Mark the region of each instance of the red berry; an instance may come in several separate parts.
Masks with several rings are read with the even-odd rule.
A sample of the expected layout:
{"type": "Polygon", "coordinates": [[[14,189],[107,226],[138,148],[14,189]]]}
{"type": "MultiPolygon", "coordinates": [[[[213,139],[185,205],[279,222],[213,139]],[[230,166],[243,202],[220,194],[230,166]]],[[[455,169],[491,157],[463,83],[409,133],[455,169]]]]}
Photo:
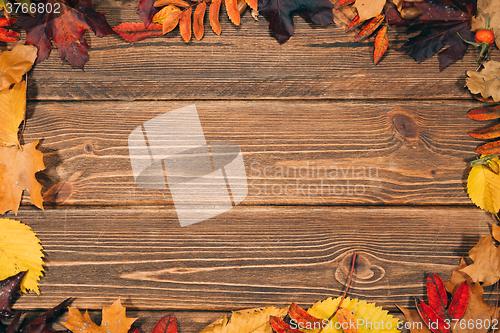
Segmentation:
{"type": "Polygon", "coordinates": [[[477,31],[475,35],[475,42],[478,43],[486,43],[490,46],[494,44],[495,38],[494,34],[491,30],[483,29],[478,31],[477,31]]]}

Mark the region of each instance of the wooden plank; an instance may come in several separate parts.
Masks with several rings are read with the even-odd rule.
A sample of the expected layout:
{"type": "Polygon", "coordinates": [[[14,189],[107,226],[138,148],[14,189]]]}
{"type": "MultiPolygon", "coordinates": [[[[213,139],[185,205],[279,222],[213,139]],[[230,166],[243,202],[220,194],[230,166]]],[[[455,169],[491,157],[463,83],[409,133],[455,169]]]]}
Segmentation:
{"type": "MultiPolygon", "coordinates": [[[[355,33],[346,34],[342,26],[332,26],[324,28],[313,28],[298,15],[294,18],[295,34],[286,44],[280,45],[269,31],[266,19],[262,18],[256,23],[247,11],[239,28],[231,25],[225,12],[221,13],[222,35],[218,37],[210,31],[208,19],[204,20],[206,35],[202,40],[185,44],[181,39],[177,30],[161,38],[152,38],[133,44],[124,41],[117,36],[98,38],[91,33],[87,35],[91,46],[90,59],[83,71],[66,63],[61,63],[57,50],[53,49],[49,59],[36,66],[29,76],[28,97],[33,100],[146,100],[237,99],[241,100],[268,99],[444,99],[456,98],[470,99],[470,94],[463,88],[465,71],[475,69],[476,50],[470,50],[463,59],[440,73],[436,56],[419,64],[409,57],[395,51],[408,37],[404,30],[390,27],[390,49],[379,65],[373,66],[373,41],[353,43],[355,33]]],[[[106,12],[111,25],[115,26],[126,21],[139,21],[136,13],[138,1],[123,2],[115,0],[94,1],[97,9],[106,12]]]]}
{"type": "MultiPolygon", "coordinates": [[[[477,156],[474,151],[481,141],[468,137],[467,132],[484,125],[466,118],[466,113],[475,103],[451,101],[423,102],[396,102],[392,101],[370,102],[345,101],[341,102],[279,102],[208,102],[74,102],[34,103],[27,108],[30,116],[24,137],[26,143],[41,138],[40,150],[44,152],[47,169],[39,178],[46,189],[58,182],[74,178],[72,195],[65,203],[71,205],[157,205],[172,204],[172,198],[168,190],[142,188],[135,183],[129,156],[128,139],[131,132],[146,121],[165,113],[195,103],[207,142],[221,141],[234,143],[241,148],[247,175],[248,194],[242,205],[277,204],[281,205],[410,204],[450,204],[471,205],[465,190],[468,162],[477,156]]],[[[207,193],[205,188],[199,188],[199,194],[207,193]]],[[[57,200],[62,201],[65,197],[62,192],[57,200]]],[[[145,158],[149,159],[149,153],[144,151],[145,158]]]]}
{"type": "Polygon", "coordinates": [[[423,297],[426,273],[434,272],[446,280],[463,255],[467,253],[481,236],[489,233],[488,224],[493,221],[491,215],[475,208],[403,208],[277,207],[249,207],[239,206],[214,218],[183,228],[179,226],[175,211],[169,207],[58,209],[48,209],[44,212],[32,209],[22,209],[17,218],[32,227],[39,236],[47,254],[46,275],[41,282],[41,296],[30,294],[20,297],[15,305],[21,309],[49,308],[68,297],[76,297],[72,305],[84,309],[100,309],[120,296],[126,306],[135,310],[230,310],[269,305],[284,305],[293,301],[306,305],[342,293],[352,252],[356,251],[360,257],[349,295],[394,309],[394,303],[409,305],[415,296],[423,297]]]}

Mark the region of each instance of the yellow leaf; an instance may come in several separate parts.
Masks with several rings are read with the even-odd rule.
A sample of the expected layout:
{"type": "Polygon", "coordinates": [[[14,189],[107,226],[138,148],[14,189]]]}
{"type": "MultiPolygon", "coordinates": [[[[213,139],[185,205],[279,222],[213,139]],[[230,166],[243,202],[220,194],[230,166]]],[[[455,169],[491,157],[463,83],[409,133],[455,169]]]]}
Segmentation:
{"type": "Polygon", "coordinates": [[[100,326],[96,325],[90,318],[87,310],[83,316],[79,310],[69,307],[68,320],[67,322],[61,322],[66,328],[74,333],[127,333],[133,323],[138,318],[127,318],[125,313],[126,309],[121,305],[120,298],[108,307],[103,307],[102,314],[102,322],[100,326]]]}
{"type": "Polygon", "coordinates": [[[489,61],[483,63],[484,68],[480,72],[472,71],[467,71],[468,78],[466,78],[466,85],[472,94],[481,94],[482,98],[487,98],[491,97],[496,102],[500,102],[500,62],[494,61],[489,61]]]}
{"type": "Polygon", "coordinates": [[[26,86],[24,81],[15,84],[13,88],[11,89],[0,91],[0,145],[9,146],[19,146],[20,144],[18,138],[18,130],[21,123],[25,119],[26,101],[26,86]]]}
{"type": "Polygon", "coordinates": [[[228,333],[232,332],[245,333],[274,333],[269,322],[269,316],[275,316],[280,318],[284,318],[288,311],[289,307],[279,308],[268,306],[269,307],[241,310],[242,311],[233,312],[229,321],[228,320],[226,315],[215,322],[211,324],[200,333],[228,333]]]}
{"type": "Polygon", "coordinates": [[[481,237],[477,244],[469,251],[469,257],[475,262],[472,264],[460,270],[470,276],[473,282],[483,282],[483,286],[490,286],[497,282],[500,278],[500,248],[497,248],[493,243],[492,235],[481,237]]]}
{"type": "MultiPolygon", "coordinates": [[[[486,165],[475,165],[470,171],[467,182],[467,189],[469,197],[473,203],[482,209],[492,213],[497,213],[500,209],[500,176],[494,172],[486,165]]],[[[499,158],[495,157],[492,161],[499,162],[499,158]]]]}
{"type": "Polygon", "coordinates": [[[28,190],[30,194],[31,203],[43,210],[43,199],[41,193],[42,186],[38,182],[35,177],[35,173],[44,169],[43,154],[36,149],[38,140],[22,146],[22,150],[15,147],[4,147],[0,146],[0,214],[3,214],[9,210],[13,210],[16,215],[21,201],[21,197],[24,190],[28,190]]]}
{"type": "MultiPolygon", "coordinates": [[[[399,320],[388,314],[388,311],[382,309],[382,307],[378,307],[373,303],[368,303],[365,301],[360,301],[346,297],[342,303],[342,307],[348,309],[351,313],[357,324],[357,331],[360,333],[394,333],[401,332],[397,329],[399,320]]],[[[308,313],[317,318],[322,319],[328,319],[340,303],[341,297],[335,299],[329,298],[323,301],[318,302],[308,309],[308,313]]],[[[323,325],[325,333],[331,332],[342,333],[341,324],[335,316],[330,322],[323,325]]]]}
{"type": "Polygon", "coordinates": [[[5,51],[0,54],[0,90],[8,89],[11,84],[20,82],[25,73],[30,70],[37,56],[37,48],[32,45],[17,45],[10,51],[5,51]]]}
{"type": "Polygon", "coordinates": [[[364,21],[371,18],[378,16],[382,11],[387,0],[356,0],[353,6],[356,8],[358,13],[360,22],[364,21]]]}
{"type": "Polygon", "coordinates": [[[0,252],[0,281],[16,274],[22,271],[28,271],[21,284],[21,291],[25,293],[29,290],[35,291],[39,295],[39,290],[38,283],[43,274],[43,249],[38,238],[29,226],[15,220],[2,218],[0,221],[0,252]]]}

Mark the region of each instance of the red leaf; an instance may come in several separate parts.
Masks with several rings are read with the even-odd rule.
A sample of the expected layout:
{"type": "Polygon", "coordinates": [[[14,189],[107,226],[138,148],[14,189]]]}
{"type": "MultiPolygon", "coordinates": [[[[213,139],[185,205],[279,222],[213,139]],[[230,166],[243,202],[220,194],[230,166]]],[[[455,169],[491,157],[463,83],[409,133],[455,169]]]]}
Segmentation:
{"type": "Polygon", "coordinates": [[[304,310],[295,303],[292,303],[289,310],[288,314],[290,318],[303,327],[306,327],[307,323],[322,323],[322,319],[319,319],[311,315],[304,310]]]}
{"type": "Polygon", "coordinates": [[[203,37],[204,31],[204,17],[206,9],[206,4],[207,3],[203,2],[199,4],[196,7],[193,17],[193,29],[194,35],[197,40],[199,40],[203,37]]]}
{"type": "Polygon", "coordinates": [[[85,34],[86,30],[91,30],[99,37],[115,33],[105,19],[105,14],[97,11],[93,8],[91,0],[59,0],[53,4],[53,9],[50,13],[36,11],[35,16],[25,15],[21,16],[15,25],[26,30],[26,43],[37,46],[38,50],[38,56],[36,63],[41,62],[49,56],[51,47],[50,39],[54,41],[57,47],[62,60],[67,60],[73,65],[83,69],[84,64],[88,61],[88,51],[90,48],[86,41],[85,34]]]}
{"type": "Polygon", "coordinates": [[[495,154],[500,153],[500,141],[496,141],[494,142],[490,142],[481,146],[476,149],[476,152],[482,154],[486,155],[491,154],[495,154]]]}
{"type": "Polygon", "coordinates": [[[476,120],[487,120],[496,119],[500,118],[500,105],[496,105],[492,106],[487,107],[474,109],[469,111],[468,114],[469,118],[476,120]]]}
{"type": "Polygon", "coordinates": [[[297,329],[292,328],[281,319],[277,317],[273,316],[270,316],[270,322],[271,326],[276,333],[303,333],[303,332],[297,329]]]}
{"type": "Polygon", "coordinates": [[[380,29],[375,38],[374,59],[374,64],[377,64],[384,54],[388,48],[387,26],[385,26],[380,29]]]}
{"type": "Polygon", "coordinates": [[[134,324],[133,323],[127,333],[140,333],[140,332],[134,324]]]}
{"type": "Polygon", "coordinates": [[[353,41],[358,42],[370,36],[381,24],[385,18],[385,15],[381,14],[371,20],[361,31],[355,38],[353,41]]]}
{"type": "Polygon", "coordinates": [[[432,308],[420,300],[416,300],[416,307],[419,314],[429,328],[433,333],[451,333],[451,329],[450,331],[449,326],[446,322],[445,323],[443,318],[438,315],[432,308]]]}
{"type": "Polygon", "coordinates": [[[468,133],[471,137],[481,139],[489,139],[496,138],[500,137],[500,124],[499,124],[492,127],[476,131],[469,131],[468,133]]]}
{"type": "Polygon", "coordinates": [[[151,24],[153,16],[160,10],[152,5],[156,1],[154,0],[140,0],[137,13],[141,19],[145,26],[149,26],[151,24]]]}
{"type": "Polygon", "coordinates": [[[350,31],[358,26],[362,23],[359,18],[359,15],[356,15],[353,19],[349,24],[346,29],[346,32],[350,31]]]}
{"type": "Polygon", "coordinates": [[[447,312],[451,318],[457,320],[461,319],[465,312],[467,308],[469,297],[469,285],[465,280],[457,289],[451,301],[447,312]]]}
{"type": "Polygon", "coordinates": [[[443,282],[440,277],[435,274],[429,274],[427,278],[427,291],[429,306],[435,311],[437,315],[444,318],[445,313],[445,309],[447,305],[448,300],[446,290],[443,282]]]}
{"type": "Polygon", "coordinates": [[[178,332],[177,321],[174,315],[166,315],[158,321],[156,325],[154,327],[152,333],[176,333],[178,332]]]}
{"type": "Polygon", "coordinates": [[[146,29],[144,23],[122,23],[113,29],[124,39],[130,42],[140,41],[148,37],[155,36],[163,36],[162,29],[162,25],[155,23],[150,24],[146,29]]]}
{"type": "Polygon", "coordinates": [[[209,8],[209,18],[211,27],[215,34],[220,35],[221,33],[221,27],[219,21],[219,15],[221,3],[221,0],[212,0],[212,1],[209,8]]]}
{"type": "Polygon", "coordinates": [[[356,1],[354,0],[341,0],[335,5],[335,9],[340,9],[346,6],[353,4],[356,1]]]}
{"type": "Polygon", "coordinates": [[[183,12],[180,18],[179,22],[179,26],[180,34],[183,39],[186,43],[190,41],[192,32],[191,27],[191,23],[192,7],[189,7],[188,9],[183,12]]]}
{"type": "Polygon", "coordinates": [[[20,34],[11,30],[7,30],[2,28],[0,28],[0,41],[5,42],[15,42],[20,39],[20,34]]]}

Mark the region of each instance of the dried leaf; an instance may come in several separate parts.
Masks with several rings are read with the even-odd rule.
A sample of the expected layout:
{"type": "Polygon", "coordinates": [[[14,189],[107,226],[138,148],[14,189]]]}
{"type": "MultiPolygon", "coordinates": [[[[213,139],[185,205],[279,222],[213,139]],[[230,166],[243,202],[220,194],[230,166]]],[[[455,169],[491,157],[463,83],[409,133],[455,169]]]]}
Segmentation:
{"type": "Polygon", "coordinates": [[[0,145],[11,147],[19,147],[20,145],[18,137],[18,129],[25,117],[26,105],[26,85],[24,81],[15,84],[12,89],[0,91],[0,145]]]}
{"type": "MultiPolygon", "coordinates": [[[[149,27],[149,26],[152,22],[153,15],[154,16],[159,10],[158,8],[154,7],[153,3],[154,5],[155,0],[140,0],[139,3],[138,10],[137,12],[141,20],[144,24],[145,27],[149,27]]],[[[113,29],[116,31],[116,27],[113,29]]]]}
{"type": "Polygon", "coordinates": [[[256,0],[245,0],[248,5],[253,11],[257,11],[258,9],[258,1],[256,0]]]}
{"type": "Polygon", "coordinates": [[[359,15],[356,15],[353,19],[348,25],[346,28],[346,32],[351,31],[353,29],[357,27],[362,23],[359,19],[359,15]]]}
{"type": "Polygon", "coordinates": [[[182,11],[178,10],[179,11],[174,11],[163,20],[162,25],[162,30],[163,34],[165,34],[173,30],[178,24],[183,13],[182,11]]]}
{"type": "Polygon", "coordinates": [[[209,19],[211,27],[215,34],[220,35],[221,33],[221,27],[219,21],[219,15],[221,3],[221,0],[213,0],[210,5],[209,10],[209,19]]]}
{"type": "Polygon", "coordinates": [[[471,137],[481,139],[490,139],[500,137],[500,124],[499,124],[492,127],[480,130],[474,131],[469,131],[468,133],[471,137]]]}
{"type": "Polygon", "coordinates": [[[467,75],[469,76],[466,80],[466,85],[469,89],[472,94],[481,94],[482,98],[487,98],[491,96],[495,102],[500,102],[500,62],[494,61],[483,62],[484,69],[479,72],[471,71],[467,71],[467,75]]]}
{"type": "Polygon", "coordinates": [[[493,239],[491,235],[487,236],[481,237],[477,244],[469,251],[469,257],[475,262],[472,264],[462,269],[461,271],[469,275],[473,282],[483,282],[483,286],[490,286],[497,282],[500,278],[500,248],[497,248],[493,243],[493,239]]]}
{"type": "Polygon", "coordinates": [[[322,320],[315,317],[311,315],[306,311],[300,307],[295,303],[293,303],[290,307],[288,314],[293,324],[302,325],[302,327],[307,327],[305,326],[311,323],[317,323],[321,324],[322,320]]]}
{"type": "Polygon", "coordinates": [[[186,43],[190,41],[192,32],[191,27],[191,23],[192,7],[189,7],[187,10],[183,11],[179,21],[179,28],[180,34],[183,39],[186,43]]]}
{"type": "Polygon", "coordinates": [[[176,333],[178,332],[178,328],[177,321],[174,315],[166,315],[157,322],[153,329],[152,333],[176,333]]]}
{"type": "Polygon", "coordinates": [[[469,111],[468,113],[468,117],[475,120],[489,120],[496,119],[500,118],[500,105],[493,105],[495,106],[490,106],[478,108],[469,111]]]}
{"type": "Polygon", "coordinates": [[[486,28],[486,14],[489,14],[489,27],[493,32],[495,36],[495,42],[497,47],[500,48],[500,8],[498,0],[477,0],[477,12],[476,16],[472,20],[472,25],[471,29],[474,31],[486,28]]]}
{"type": "Polygon", "coordinates": [[[50,331],[48,327],[48,323],[53,319],[61,315],[67,305],[71,299],[70,297],[48,311],[44,313],[34,320],[27,325],[22,331],[24,333],[60,333],[58,332],[54,332],[50,331]]]}
{"type": "Polygon", "coordinates": [[[170,5],[178,6],[183,7],[189,7],[190,5],[186,2],[182,0],[159,0],[155,2],[154,1],[154,6],[157,7],[165,6],[170,5]]]}
{"type": "Polygon", "coordinates": [[[358,42],[370,36],[381,24],[385,18],[385,15],[382,14],[372,19],[360,32],[355,38],[354,41],[358,42]]]}
{"type": "Polygon", "coordinates": [[[293,328],[289,325],[279,318],[271,315],[269,320],[272,328],[276,333],[303,333],[303,332],[297,329],[293,328]]]}
{"type": "Polygon", "coordinates": [[[225,0],[225,4],[227,13],[232,23],[238,26],[240,25],[240,14],[237,5],[237,1],[235,0],[225,0]]]}
{"type": "Polygon", "coordinates": [[[139,41],[149,37],[156,36],[163,36],[162,28],[162,24],[152,23],[147,27],[145,27],[144,23],[122,23],[114,28],[114,31],[118,33],[121,37],[127,41],[132,42],[139,41]]]}
{"type": "MultiPolygon", "coordinates": [[[[473,203],[482,209],[492,213],[497,213],[500,209],[500,175],[494,173],[491,169],[484,165],[477,165],[472,167],[467,180],[467,190],[470,198],[473,203]]],[[[498,157],[493,158],[497,163],[499,162],[498,157]]]]}
{"type": "Polygon", "coordinates": [[[14,314],[11,309],[11,303],[14,296],[20,288],[21,282],[27,272],[23,271],[2,280],[0,280],[0,319],[6,319],[14,317],[14,314]]]}
{"type": "Polygon", "coordinates": [[[173,5],[169,5],[164,7],[158,12],[154,15],[152,20],[154,23],[163,24],[164,20],[171,15],[176,12],[181,12],[180,8],[177,7],[173,5]]]}
{"type": "MultiPolygon", "coordinates": [[[[484,155],[495,154],[500,153],[500,141],[493,141],[495,142],[490,142],[485,144],[481,146],[476,149],[476,152],[481,154],[484,155]]],[[[493,161],[493,162],[497,162],[498,163],[497,161],[493,161]]]]}
{"type": "Polygon", "coordinates": [[[20,34],[11,30],[4,29],[3,27],[13,24],[18,20],[14,18],[10,18],[4,17],[0,19],[0,41],[5,42],[15,42],[20,39],[20,34]]]}
{"type": "Polygon", "coordinates": [[[227,316],[226,315],[204,329],[201,333],[229,332],[248,333],[272,333],[272,331],[269,320],[271,316],[282,318],[284,318],[288,310],[288,307],[278,308],[270,306],[262,308],[249,309],[233,312],[228,323],[227,316]]]}
{"type": "Polygon", "coordinates": [[[374,51],[374,65],[376,65],[380,60],[388,48],[387,26],[383,26],[378,32],[375,38],[374,51]]]}
{"type": "Polygon", "coordinates": [[[203,37],[204,33],[204,19],[206,8],[206,4],[207,3],[203,2],[199,4],[196,7],[193,17],[193,29],[194,35],[197,40],[199,40],[203,37]]]}
{"type": "Polygon", "coordinates": [[[83,316],[79,310],[69,307],[68,320],[69,321],[60,323],[73,332],[84,333],[127,333],[133,322],[138,318],[127,318],[125,313],[126,309],[121,305],[120,298],[108,307],[103,307],[102,314],[102,322],[100,326],[96,325],[89,317],[87,310],[83,316]]]}
{"type": "Polygon", "coordinates": [[[492,224],[492,236],[496,241],[500,241],[500,226],[496,224],[492,224]]]}
{"type": "Polygon", "coordinates": [[[402,312],[405,317],[409,327],[410,327],[410,333],[431,333],[427,326],[422,320],[417,310],[410,310],[398,305],[396,305],[401,312],[402,312]]]}
{"type": "Polygon", "coordinates": [[[354,0],[341,0],[337,2],[335,6],[335,9],[340,9],[346,6],[353,4],[356,1],[354,0]]]}
{"type": "Polygon", "coordinates": [[[382,11],[387,0],[356,0],[353,6],[356,8],[361,22],[375,17],[381,14],[382,11]]]}
{"type": "Polygon", "coordinates": [[[23,279],[20,287],[22,292],[26,293],[29,289],[40,295],[38,284],[43,274],[43,249],[37,236],[30,227],[18,221],[10,219],[0,219],[0,230],[3,230],[0,234],[0,280],[3,280],[16,274],[22,272],[27,271],[26,275],[23,279]]]}
{"type": "Polygon", "coordinates": [[[0,91],[9,88],[12,84],[20,82],[24,74],[30,70],[37,56],[37,48],[31,45],[17,45],[10,51],[5,51],[0,54],[0,91]]]}

